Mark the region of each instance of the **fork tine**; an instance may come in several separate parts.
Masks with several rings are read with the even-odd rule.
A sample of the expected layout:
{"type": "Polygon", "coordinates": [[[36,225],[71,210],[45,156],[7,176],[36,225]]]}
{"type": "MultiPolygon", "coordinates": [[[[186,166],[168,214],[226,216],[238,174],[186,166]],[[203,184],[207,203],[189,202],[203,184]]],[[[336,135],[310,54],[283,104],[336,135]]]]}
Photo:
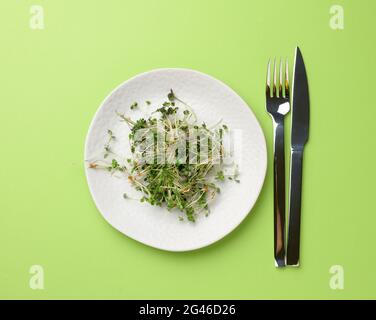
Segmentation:
{"type": "Polygon", "coordinates": [[[281,98],[283,97],[283,93],[282,89],[283,83],[283,61],[281,57],[280,61],[279,74],[279,80],[278,91],[279,95],[277,95],[281,98]]]}
{"type": "Polygon", "coordinates": [[[285,76],[285,94],[286,98],[289,98],[289,74],[288,67],[289,69],[288,62],[288,58],[286,58],[285,76]]]}
{"type": "Polygon", "coordinates": [[[270,70],[271,60],[269,59],[267,68],[267,72],[266,89],[266,94],[269,98],[270,96],[270,92],[271,94],[270,87],[270,70]]]}
{"type": "Polygon", "coordinates": [[[277,79],[277,73],[276,58],[274,60],[274,70],[273,85],[273,97],[276,97],[277,79]]]}

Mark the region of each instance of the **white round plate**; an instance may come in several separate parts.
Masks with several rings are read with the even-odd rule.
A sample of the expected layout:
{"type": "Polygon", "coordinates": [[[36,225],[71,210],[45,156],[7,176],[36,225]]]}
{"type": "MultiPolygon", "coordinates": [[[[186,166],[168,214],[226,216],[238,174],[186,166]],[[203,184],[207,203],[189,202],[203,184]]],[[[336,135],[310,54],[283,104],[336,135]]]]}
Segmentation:
{"type": "Polygon", "coordinates": [[[249,213],[257,200],[265,178],[267,159],[265,139],[261,128],[255,116],[249,107],[233,90],[223,83],[205,74],[196,71],[183,69],[160,69],[141,74],[123,83],[106,98],[95,115],[88,132],[85,149],[85,167],[88,184],[96,206],[109,224],[127,236],[152,247],[170,251],[189,251],[207,246],[221,239],[237,227],[249,213]],[[116,138],[113,148],[119,155],[129,156],[128,127],[119,121],[116,111],[122,112],[135,119],[150,115],[150,108],[158,106],[166,100],[166,96],[171,87],[179,98],[190,104],[196,113],[200,123],[215,124],[221,119],[231,129],[242,130],[241,149],[241,163],[238,163],[240,184],[228,180],[221,184],[221,192],[210,205],[210,213],[208,217],[202,216],[195,223],[178,220],[178,213],[135,200],[122,198],[124,193],[135,198],[140,198],[139,192],[133,189],[125,178],[116,178],[107,171],[88,169],[87,161],[103,159],[103,147],[107,140],[107,129],[112,130],[116,138]],[[131,111],[129,107],[136,101],[140,104],[139,110],[131,111]],[[147,108],[145,101],[150,100],[153,104],[147,108]]]}

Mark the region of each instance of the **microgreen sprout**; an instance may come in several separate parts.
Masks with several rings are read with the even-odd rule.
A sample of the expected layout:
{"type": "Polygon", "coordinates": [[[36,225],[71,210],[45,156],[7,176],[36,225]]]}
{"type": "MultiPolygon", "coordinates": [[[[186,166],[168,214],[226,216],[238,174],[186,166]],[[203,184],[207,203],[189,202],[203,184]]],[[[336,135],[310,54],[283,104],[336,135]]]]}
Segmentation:
{"type": "Polygon", "coordinates": [[[130,107],[131,110],[134,110],[138,108],[138,103],[136,102],[134,102],[130,107]]]}
{"type": "Polygon", "coordinates": [[[224,178],[224,174],[222,170],[221,170],[217,172],[215,178],[215,179],[220,181],[224,181],[225,177],[224,178]]]}
{"type": "Polygon", "coordinates": [[[110,146],[112,141],[116,139],[116,138],[111,130],[107,130],[108,140],[104,147],[104,159],[105,159],[112,153],[111,148],[110,146]]]}

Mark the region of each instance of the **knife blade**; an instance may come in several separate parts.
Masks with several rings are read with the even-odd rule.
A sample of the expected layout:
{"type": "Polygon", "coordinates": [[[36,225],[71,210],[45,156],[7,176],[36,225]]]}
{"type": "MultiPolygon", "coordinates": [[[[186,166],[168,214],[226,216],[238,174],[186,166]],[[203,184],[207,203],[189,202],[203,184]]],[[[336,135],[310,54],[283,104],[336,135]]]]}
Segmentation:
{"type": "Polygon", "coordinates": [[[302,175],[303,173],[303,155],[304,147],[308,140],[309,134],[309,115],[310,111],[308,83],[306,69],[300,48],[296,47],[293,81],[292,104],[292,126],[291,133],[290,188],[289,215],[288,241],[287,246],[287,265],[294,266],[299,266],[300,260],[300,238],[301,216],[302,175]]]}

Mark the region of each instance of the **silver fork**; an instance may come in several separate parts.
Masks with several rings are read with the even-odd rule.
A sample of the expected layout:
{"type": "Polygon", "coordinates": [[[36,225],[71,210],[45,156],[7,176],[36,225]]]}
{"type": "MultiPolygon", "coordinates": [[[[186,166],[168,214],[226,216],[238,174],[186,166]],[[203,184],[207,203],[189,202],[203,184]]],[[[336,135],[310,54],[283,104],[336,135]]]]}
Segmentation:
{"type": "Polygon", "coordinates": [[[284,140],[284,117],[290,110],[288,64],[287,58],[285,64],[285,68],[283,68],[283,60],[280,61],[279,72],[277,72],[276,58],[274,60],[274,70],[272,88],[271,85],[271,61],[269,60],[267,72],[266,97],[266,108],[273,120],[274,138],[274,252],[275,262],[277,267],[283,267],[286,265],[285,236],[285,213],[286,209],[285,192],[285,163],[284,140]],[[279,80],[277,84],[277,75],[279,73],[279,80]]]}

